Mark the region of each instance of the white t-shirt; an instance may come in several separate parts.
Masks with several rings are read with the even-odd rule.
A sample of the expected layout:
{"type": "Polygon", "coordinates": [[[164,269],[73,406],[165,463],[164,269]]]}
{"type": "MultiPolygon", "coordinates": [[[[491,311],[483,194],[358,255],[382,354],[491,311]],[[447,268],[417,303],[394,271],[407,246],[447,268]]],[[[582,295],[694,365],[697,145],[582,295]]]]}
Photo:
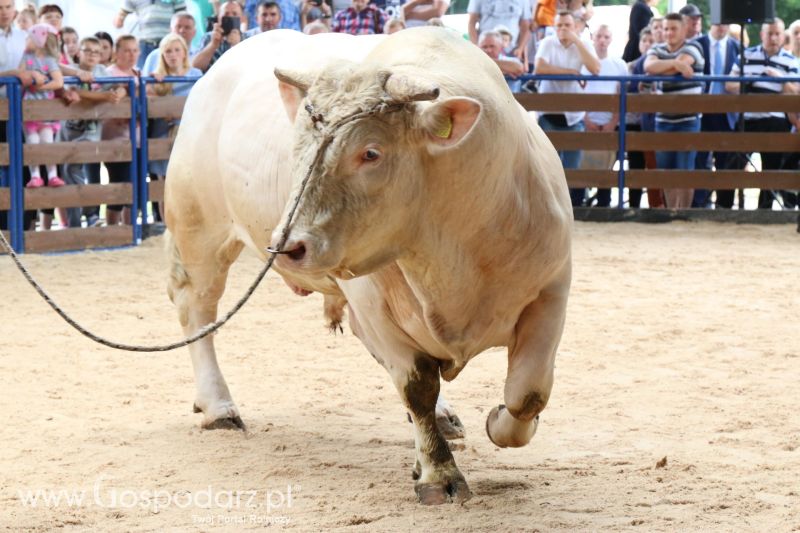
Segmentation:
{"type": "MultiPolygon", "coordinates": [[[[0,71],[4,71],[15,70],[19,68],[21,60],[26,48],[27,32],[17,28],[12,24],[10,30],[7,32],[0,30],[0,71]]],[[[0,89],[0,97],[6,98],[6,89],[3,85],[0,89]]]]}
{"type": "MultiPolygon", "coordinates": [[[[626,63],[620,58],[614,57],[607,57],[600,60],[601,66],[599,76],[625,76],[629,75],[626,63]]],[[[612,81],[601,81],[589,80],[584,89],[584,93],[597,94],[617,94],[619,91],[619,83],[612,81]]],[[[613,115],[611,112],[602,112],[594,111],[586,113],[588,118],[594,123],[600,125],[608,124],[611,120],[613,115]]],[[[588,75],[591,73],[583,66],[580,73],[588,75]]]]}
{"type": "Polygon", "coordinates": [[[479,27],[478,29],[480,33],[494,29],[500,25],[506,26],[512,34],[512,42],[517,43],[520,21],[529,21],[532,15],[532,6],[530,0],[470,0],[467,9],[467,14],[479,14],[479,27]]]}
{"type": "MultiPolygon", "coordinates": [[[[583,63],[576,45],[571,43],[567,48],[563,46],[556,35],[551,35],[543,39],[539,44],[536,54],[535,60],[542,58],[551,65],[577,71],[581,71],[583,63]]],[[[577,81],[562,81],[542,80],[539,85],[538,93],[583,93],[582,89],[577,81]]],[[[585,114],[584,112],[564,112],[568,126],[576,124],[582,120],[585,114]]],[[[592,55],[596,55],[592,43],[582,40],[583,45],[587,48],[592,55]]]]}

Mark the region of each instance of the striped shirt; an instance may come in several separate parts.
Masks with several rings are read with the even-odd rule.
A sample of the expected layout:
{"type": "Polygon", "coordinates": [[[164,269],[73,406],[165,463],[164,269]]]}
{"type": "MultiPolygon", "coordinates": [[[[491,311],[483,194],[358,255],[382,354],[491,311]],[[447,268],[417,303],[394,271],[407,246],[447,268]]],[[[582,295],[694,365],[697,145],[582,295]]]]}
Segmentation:
{"type": "Polygon", "coordinates": [[[173,14],[177,12],[186,10],[186,0],[124,0],[122,10],[127,13],[135,13],[138,18],[138,27],[137,36],[138,40],[158,41],[170,32],[170,21],[173,14]]]}
{"type": "MultiPolygon", "coordinates": [[[[659,60],[674,60],[685,53],[694,59],[693,69],[694,75],[703,75],[705,60],[702,48],[696,41],[685,41],[677,51],[670,52],[666,43],[653,45],[647,52],[647,57],[654,57],[659,60]]],[[[688,80],[677,74],[674,80],[657,83],[657,91],[664,94],[702,94],[704,89],[704,83],[690,79],[688,80]]],[[[678,114],[672,113],[656,113],[656,122],[678,123],[697,119],[700,115],[696,113],[689,114],[683,113],[678,114]]]]}
{"type": "MultiPolygon", "coordinates": [[[[768,57],[761,44],[744,50],[744,77],[756,77],[767,76],[764,71],[769,67],[780,73],[775,77],[791,77],[798,76],[798,69],[796,59],[792,54],[781,48],[777,54],[768,57]]],[[[783,91],[783,83],[763,80],[745,84],[742,91],[747,93],[778,94],[783,91]]],[[[772,117],[784,118],[785,114],[781,112],[745,112],[745,119],[756,119],[772,117]]],[[[740,72],[740,67],[737,60],[731,71],[731,76],[738,76],[740,72]]]]}
{"type": "Polygon", "coordinates": [[[377,34],[383,33],[384,26],[389,19],[388,14],[384,11],[372,4],[368,4],[362,11],[358,12],[352,7],[350,7],[337,13],[334,17],[331,26],[331,32],[348,33],[354,35],[377,34]]]}

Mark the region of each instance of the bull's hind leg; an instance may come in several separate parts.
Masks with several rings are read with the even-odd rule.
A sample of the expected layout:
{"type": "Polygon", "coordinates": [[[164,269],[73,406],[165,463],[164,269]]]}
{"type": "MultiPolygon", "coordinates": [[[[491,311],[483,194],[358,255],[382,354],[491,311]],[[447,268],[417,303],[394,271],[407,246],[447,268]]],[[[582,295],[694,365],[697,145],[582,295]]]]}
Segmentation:
{"type": "MultiPolygon", "coordinates": [[[[241,252],[243,245],[232,234],[220,235],[215,239],[213,233],[206,231],[193,231],[167,237],[168,253],[170,257],[170,271],[168,285],[169,296],[177,308],[181,325],[186,336],[192,335],[204,326],[216,320],[218,303],[224,291],[229,268],[241,252]]],[[[201,426],[206,429],[234,428],[245,428],[217,362],[212,333],[189,346],[195,378],[197,394],[193,409],[204,414],[201,426]]]]}
{"type": "Polygon", "coordinates": [[[422,504],[439,504],[449,502],[464,502],[472,496],[463,476],[457,467],[448,445],[437,424],[435,411],[440,388],[439,361],[425,354],[416,354],[412,368],[405,371],[390,365],[392,376],[412,419],[415,433],[416,465],[414,471],[416,494],[422,504]]]}
{"type": "Polygon", "coordinates": [[[528,443],[537,429],[539,414],[547,404],[553,384],[554,362],[556,351],[563,331],[569,282],[568,277],[566,282],[544,291],[523,312],[516,326],[516,339],[514,345],[509,347],[509,357],[508,370],[504,393],[505,405],[493,408],[487,418],[486,429],[490,440],[499,447],[520,447],[528,443]]]}

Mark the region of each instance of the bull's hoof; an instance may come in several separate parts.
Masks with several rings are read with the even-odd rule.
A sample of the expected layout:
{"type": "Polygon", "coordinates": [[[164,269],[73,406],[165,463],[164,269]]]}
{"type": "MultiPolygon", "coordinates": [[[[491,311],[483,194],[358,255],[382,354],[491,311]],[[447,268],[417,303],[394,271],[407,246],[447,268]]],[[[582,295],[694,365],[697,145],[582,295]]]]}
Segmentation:
{"type": "Polygon", "coordinates": [[[222,406],[219,408],[210,410],[207,412],[201,408],[195,403],[193,406],[193,413],[204,413],[204,418],[201,424],[201,428],[207,430],[214,430],[219,429],[247,431],[246,427],[239,414],[235,405],[231,404],[222,406]]]}
{"type": "Polygon", "coordinates": [[[418,482],[415,485],[415,491],[421,504],[426,505],[439,505],[447,503],[463,503],[470,499],[472,495],[466,482],[459,472],[456,471],[456,475],[451,476],[443,481],[422,483],[418,482]]]}
{"type": "Polygon", "coordinates": [[[242,420],[239,416],[228,418],[218,419],[208,422],[203,422],[201,426],[203,429],[210,430],[222,429],[231,430],[240,430],[246,433],[246,427],[242,420]]]}
{"type": "Polygon", "coordinates": [[[486,433],[492,443],[501,448],[510,447],[520,447],[525,445],[530,442],[538,427],[539,421],[539,414],[529,421],[520,421],[511,416],[505,405],[499,405],[491,410],[486,420],[486,433]]]}

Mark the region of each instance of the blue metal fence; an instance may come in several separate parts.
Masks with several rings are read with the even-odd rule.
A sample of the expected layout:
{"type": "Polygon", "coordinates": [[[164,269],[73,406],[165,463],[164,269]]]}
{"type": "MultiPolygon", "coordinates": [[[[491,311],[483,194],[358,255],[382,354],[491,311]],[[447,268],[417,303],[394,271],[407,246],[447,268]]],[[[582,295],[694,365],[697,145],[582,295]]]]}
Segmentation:
{"type": "MultiPolygon", "coordinates": [[[[130,96],[131,116],[129,122],[129,129],[131,148],[131,160],[129,178],[132,188],[132,231],[131,242],[136,245],[142,241],[142,222],[146,222],[147,212],[147,204],[149,200],[147,177],[148,158],[147,145],[147,84],[159,82],[154,77],[131,78],[127,77],[108,77],[95,80],[97,84],[115,84],[126,85],[130,96]]],[[[23,171],[23,126],[22,93],[19,80],[14,77],[2,77],[0,81],[0,86],[6,86],[8,105],[8,120],[6,124],[6,136],[9,149],[9,166],[2,174],[1,186],[9,188],[10,206],[7,217],[11,244],[18,253],[24,252],[24,194],[23,171]]],[[[163,82],[195,82],[200,78],[194,77],[166,77],[163,82]]],[[[64,84],[77,84],[81,83],[77,78],[67,77],[64,84]]]]}
{"type": "MultiPolygon", "coordinates": [[[[624,208],[625,171],[624,165],[626,150],[626,130],[625,117],[627,110],[628,87],[630,83],[636,83],[645,82],[650,83],[668,81],[687,80],[679,76],[663,76],[641,75],[617,76],[571,75],[525,75],[516,78],[524,83],[531,80],[574,81],[610,81],[620,83],[619,102],[619,117],[617,162],[619,166],[618,173],[618,208],[624,208]]],[[[691,79],[705,83],[718,81],[725,82],[753,83],[757,78],[738,76],[708,76],[702,75],[691,79]]],[[[800,76],[777,78],[765,76],[760,76],[756,81],[795,82],[800,82],[800,76]]],[[[725,113],[725,110],[709,110],[710,113],[725,113]]]]}
{"type": "MultiPolygon", "coordinates": [[[[142,238],[142,222],[146,221],[149,198],[148,176],[148,104],[146,90],[148,84],[160,82],[152,77],[131,78],[123,77],[97,79],[95,83],[127,85],[130,96],[131,116],[129,125],[131,148],[130,181],[132,185],[132,244],[138,244],[142,238]]],[[[5,86],[7,90],[9,119],[6,124],[7,140],[9,148],[9,167],[0,186],[9,186],[11,202],[8,217],[12,245],[17,252],[24,252],[24,187],[22,175],[23,163],[23,122],[21,88],[17,77],[0,78],[0,86],[5,86]]],[[[624,118],[627,110],[628,84],[643,82],[675,81],[676,76],[603,76],[581,75],[527,75],[517,78],[524,82],[531,80],[575,81],[611,81],[620,83],[619,102],[619,122],[617,160],[619,165],[617,185],[619,190],[618,197],[618,206],[623,208],[623,195],[626,183],[624,164],[626,149],[626,127],[624,118]]],[[[753,82],[755,78],[747,78],[731,76],[696,76],[695,80],[703,82],[722,81],[753,82]]],[[[167,83],[196,82],[199,77],[167,77],[161,81],[167,83]]],[[[775,78],[761,77],[758,81],[800,82],[800,77],[775,78]]],[[[66,78],[64,83],[73,84],[80,83],[76,78],[66,78]]],[[[712,112],[726,112],[723,110],[708,110],[712,112]]]]}

